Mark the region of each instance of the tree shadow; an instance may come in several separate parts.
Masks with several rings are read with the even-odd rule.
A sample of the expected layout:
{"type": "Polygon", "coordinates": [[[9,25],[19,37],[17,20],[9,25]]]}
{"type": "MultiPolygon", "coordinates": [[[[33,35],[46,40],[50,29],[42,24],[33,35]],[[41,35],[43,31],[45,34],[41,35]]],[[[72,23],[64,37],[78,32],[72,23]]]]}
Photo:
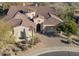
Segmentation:
{"type": "Polygon", "coordinates": [[[67,40],[60,40],[61,42],[66,44],[70,44],[71,43],[67,40]]]}
{"type": "Polygon", "coordinates": [[[68,38],[64,37],[63,37],[59,35],[60,38],[63,38],[60,40],[62,43],[69,44],[71,43],[68,38]]]}
{"type": "Polygon", "coordinates": [[[79,39],[72,39],[72,43],[76,45],[79,45],[79,39]]]}
{"type": "Polygon", "coordinates": [[[53,32],[50,32],[42,34],[46,36],[49,37],[58,37],[57,33],[53,32]]]}

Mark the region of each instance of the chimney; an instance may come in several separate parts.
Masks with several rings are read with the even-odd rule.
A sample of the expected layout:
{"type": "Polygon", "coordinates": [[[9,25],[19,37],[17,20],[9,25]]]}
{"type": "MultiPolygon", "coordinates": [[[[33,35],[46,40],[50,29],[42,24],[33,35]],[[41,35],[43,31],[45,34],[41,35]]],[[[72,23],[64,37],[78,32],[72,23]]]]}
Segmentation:
{"type": "Polygon", "coordinates": [[[37,3],[34,5],[37,7],[40,5],[37,3]]]}
{"type": "Polygon", "coordinates": [[[3,4],[4,3],[0,2],[0,6],[3,6],[3,4]]]}
{"type": "Polygon", "coordinates": [[[23,6],[27,5],[25,4],[27,3],[23,2],[23,6]]]}

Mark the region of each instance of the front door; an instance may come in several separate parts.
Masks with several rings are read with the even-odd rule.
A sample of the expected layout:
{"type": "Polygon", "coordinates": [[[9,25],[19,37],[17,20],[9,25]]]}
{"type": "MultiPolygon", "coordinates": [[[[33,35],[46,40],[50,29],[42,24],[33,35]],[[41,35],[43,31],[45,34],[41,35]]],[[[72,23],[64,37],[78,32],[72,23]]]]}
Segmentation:
{"type": "Polygon", "coordinates": [[[41,25],[39,24],[37,24],[36,30],[37,32],[41,32],[41,25]]]}

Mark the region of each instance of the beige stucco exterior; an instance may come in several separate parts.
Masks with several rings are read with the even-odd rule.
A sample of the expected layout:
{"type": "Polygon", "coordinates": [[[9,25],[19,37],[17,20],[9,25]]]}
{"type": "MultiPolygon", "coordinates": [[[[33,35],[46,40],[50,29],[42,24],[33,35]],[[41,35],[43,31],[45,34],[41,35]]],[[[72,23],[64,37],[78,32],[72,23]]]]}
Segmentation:
{"type": "Polygon", "coordinates": [[[30,13],[26,13],[26,16],[30,18],[31,20],[35,15],[37,13],[33,12],[28,12],[30,13]]]}
{"type": "Polygon", "coordinates": [[[22,17],[26,17],[25,16],[31,19],[35,16],[35,12],[31,12],[27,13],[24,15],[23,15],[19,12],[15,15],[14,19],[25,19],[22,17]]]}
{"type": "Polygon", "coordinates": [[[44,19],[43,19],[39,17],[34,19],[34,23],[37,24],[39,23],[40,24],[44,22],[44,19]]]}
{"type": "MultiPolygon", "coordinates": [[[[40,17],[33,19],[35,24],[35,29],[36,29],[37,26],[37,24],[40,24],[41,25],[41,32],[43,30],[43,22],[44,22],[44,19],[40,18],[40,17]]],[[[36,31],[36,30],[35,30],[36,31]]]]}
{"type": "Polygon", "coordinates": [[[30,29],[27,27],[27,28],[23,26],[16,26],[18,27],[14,27],[14,37],[16,38],[16,42],[20,41],[25,40],[25,39],[20,39],[21,34],[21,30],[22,32],[25,28],[26,39],[27,40],[28,40],[28,41],[32,39],[32,32],[28,30],[30,29]]]}

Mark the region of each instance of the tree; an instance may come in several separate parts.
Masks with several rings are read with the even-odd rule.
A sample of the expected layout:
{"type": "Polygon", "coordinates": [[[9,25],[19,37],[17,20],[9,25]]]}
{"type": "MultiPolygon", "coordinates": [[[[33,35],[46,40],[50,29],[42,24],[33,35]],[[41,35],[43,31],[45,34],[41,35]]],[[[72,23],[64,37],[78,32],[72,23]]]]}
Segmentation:
{"type": "Polygon", "coordinates": [[[77,32],[77,25],[73,18],[74,14],[74,10],[72,6],[67,6],[64,11],[65,12],[63,12],[59,14],[60,18],[62,18],[64,22],[63,24],[58,27],[61,29],[61,30],[69,35],[70,34],[76,34],[77,32]]]}
{"type": "Polygon", "coordinates": [[[70,6],[68,6],[64,9],[65,10],[60,13],[57,15],[61,18],[61,20],[62,18],[64,23],[58,26],[57,30],[60,31],[64,32],[64,33],[67,37],[69,42],[71,42],[71,35],[73,34],[77,34],[78,28],[76,23],[73,18],[74,14],[74,8],[70,5],[72,4],[67,4],[70,6]]]}
{"type": "Polygon", "coordinates": [[[76,34],[78,30],[77,25],[73,20],[69,20],[65,22],[61,25],[60,25],[58,29],[60,29],[60,31],[62,31],[66,33],[68,35],[72,34],[76,34]]]}
{"type": "Polygon", "coordinates": [[[12,28],[5,22],[1,20],[0,21],[0,48],[6,46],[8,44],[16,43],[15,42],[13,35],[11,33],[12,28]]]}
{"type": "Polygon", "coordinates": [[[58,27],[59,32],[60,31],[63,31],[64,33],[67,37],[69,42],[71,42],[72,41],[71,36],[73,33],[74,35],[77,34],[78,28],[76,23],[72,20],[69,20],[63,23],[63,24],[58,27]]]}
{"type": "Polygon", "coordinates": [[[57,17],[58,15],[61,19],[66,20],[72,20],[74,15],[74,7],[70,5],[67,3],[69,5],[67,5],[63,7],[64,9],[59,11],[57,14],[57,17]],[[66,19],[66,18],[70,18],[71,19],[66,19]]]}

